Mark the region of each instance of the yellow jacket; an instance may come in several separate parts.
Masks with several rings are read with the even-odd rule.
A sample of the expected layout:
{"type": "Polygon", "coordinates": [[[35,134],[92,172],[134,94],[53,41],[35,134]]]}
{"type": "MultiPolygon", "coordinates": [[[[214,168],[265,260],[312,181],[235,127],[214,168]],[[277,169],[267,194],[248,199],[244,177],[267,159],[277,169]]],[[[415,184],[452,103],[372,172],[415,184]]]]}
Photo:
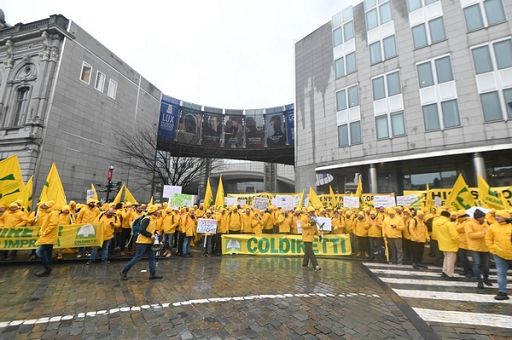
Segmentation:
{"type": "Polygon", "coordinates": [[[94,222],[99,214],[100,214],[100,210],[96,207],[92,208],[92,209],[88,206],[84,206],[79,212],[76,221],[77,224],[90,223],[94,223],[94,222]]]}
{"type": "Polygon", "coordinates": [[[279,232],[282,233],[290,233],[291,231],[292,225],[294,222],[294,217],[293,213],[287,213],[284,218],[283,222],[279,224],[279,232]]]}
{"type": "Polygon", "coordinates": [[[478,223],[475,219],[469,219],[464,225],[467,243],[467,249],[473,251],[484,252],[488,252],[489,250],[485,242],[485,237],[487,226],[485,222],[482,224],[478,223]]]}
{"type": "Polygon", "coordinates": [[[384,219],[383,226],[383,236],[387,238],[402,238],[402,232],[405,227],[404,225],[403,218],[397,215],[393,216],[395,217],[388,216],[384,219]]]}
{"type": "Polygon", "coordinates": [[[142,219],[141,224],[141,230],[137,238],[136,243],[141,244],[152,244],[153,242],[152,236],[154,235],[157,230],[157,217],[153,216],[149,216],[142,219]]]}
{"type": "Polygon", "coordinates": [[[433,233],[436,237],[438,242],[439,248],[441,251],[454,252],[458,252],[459,236],[455,224],[448,218],[444,216],[439,216],[434,218],[433,223],[433,233]]]}
{"type": "Polygon", "coordinates": [[[262,224],[263,230],[268,230],[273,229],[274,221],[273,216],[269,213],[265,212],[262,219],[262,224]]]}
{"type": "Polygon", "coordinates": [[[218,224],[217,229],[217,233],[224,234],[228,233],[229,231],[229,220],[228,215],[225,211],[224,213],[218,213],[217,218],[218,224]]]}
{"type": "Polygon", "coordinates": [[[99,221],[99,225],[104,227],[103,228],[103,240],[109,240],[113,238],[114,236],[114,232],[115,228],[119,228],[121,224],[118,218],[114,215],[110,217],[109,217],[105,214],[100,217],[99,221]]]}
{"type": "Polygon", "coordinates": [[[491,253],[496,255],[506,260],[512,260],[512,224],[508,223],[494,223],[488,229],[485,237],[485,241],[488,248],[491,253]]]}
{"type": "Polygon", "coordinates": [[[410,230],[409,226],[410,228],[411,221],[413,221],[412,223],[415,223],[411,217],[405,218],[402,217],[404,225],[404,230],[403,228],[402,234],[404,239],[411,240],[410,230]]]}
{"type": "Polygon", "coordinates": [[[299,218],[301,224],[302,230],[302,238],[303,242],[313,242],[315,234],[317,234],[317,230],[316,226],[311,220],[310,216],[306,214],[302,214],[299,218]]]}
{"type": "Polygon", "coordinates": [[[238,212],[233,211],[228,213],[228,226],[230,231],[240,231],[242,226],[242,218],[240,213],[238,212]]]}
{"type": "Polygon", "coordinates": [[[362,237],[366,237],[368,236],[368,232],[369,226],[366,220],[366,219],[363,218],[362,220],[358,219],[355,220],[354,225],[354,234],[357,236],[362,237]]]}
{"type": "Polygon", "coordinates": [[[39,237],[36,244],[40,245],[57,244],[58,232],[59,212],[55,210],[52,211],[48,212],[45,216],[44,220],[42,221],[39,233],[39,237]]]}
{"type": "Polygon", "coordinates": [[[382,236],[382,220],[377,217],[373,219],[371,218],[367,219],[368,227],[369,225],[368,233],[368,237],[377,238],[381,238],[382,236]]]}
{"type": "Polygon", "coordinates": [[[3,216],[4,216],[4,225],[7,227],[18,227],[25,226],[27,223],[28,219],[26,214],[22,211],[18,209],[18,210],[14,212],[9,210],[6,211],[3,216]]]}
{"type": "Polygon", "coordinates": [[[468,221],[468,219],[466,217],[465,219],[457,222],[456,227],[457,231],[459,234],[459,248],[462,249],[468,250],[468,244],[465,229],[465,225],[468,221]]]}
{"type": "Polygon", "coordinates": [[[332,218],[332,233],[335,234],[342,234],[344,231],[343,223],[344,224],[343,218],[342,216],[338,214],[339,215],[334,215],[332,218]]]}
{"type": "Polygon", "coordinates": [[[274,225],[281,226],[285,219],[285,215],[282,211],[282,209],[279,209],[275,211],[273,215],[274,223],[274,225]]]}
{"type": "Polygon", "coordinates": [[[68,225],[73,224],[75,223],[73,215],[69,213],[64,213],[62,211],[59,215],[59,225],[68,225]]]}
{"type": "Polygon", "coordinates": [[[253,220],[252,218],[252,227],[253,233],[257,236],[261,236],[262,234],[262,221],[261,217],[257,216],[254,216],[253,220]]]}
{"type": "Polygon", "coordinates": [[[197,219],[187,214],[185,217],[184,222],[184,231],[183,231],[187,237],[191,237],[196,235],[197,233],[196,227],[197,225],[197,219]]]}
{"type": "Polygon", "coordinates": [[[253,219],[253,217],[251,213],[248,214],[244,212],[244,213],[241,214],[241,232],[246,233],[252,233],[253,231],[252,223],[253,219]]]}
{"type": "Polygon", "coordinates": [[[409,224],[410,236],[410,240],[416,242],[422,243],[426,243],[429,239],[428,230],[424,220],[421,220],[417,218],[413,218],[415,219],[410,219],[409,224]]]}
{"type": "Polygon", "coordinates": [[[163,224],[163,232],[166,234],[173,234],[176,230],[177,227],[179,223],[179,216],[173,212],[170,212],[165,215],[162,222],[163,224]]]}
{"type": "Polygon", "coordinates": [[[130,208],[125,208],[120,214],[122,220],[121,223],[121,228],[126,229],[131,229],[131,225],[134,219],[134,215],[132,209],[130,208]]]}

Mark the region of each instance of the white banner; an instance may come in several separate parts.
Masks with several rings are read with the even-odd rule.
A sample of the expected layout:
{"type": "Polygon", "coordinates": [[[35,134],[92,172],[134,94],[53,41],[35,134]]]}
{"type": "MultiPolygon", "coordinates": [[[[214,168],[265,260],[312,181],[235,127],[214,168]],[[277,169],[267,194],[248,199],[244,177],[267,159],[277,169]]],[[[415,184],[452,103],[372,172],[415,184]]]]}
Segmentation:
{"type": "Polygon", "coordinates": [[[90,199],[94,198],[94,191],[92,189],[88,189],[86,195],[86,201],[90,199]]]}
{"type": "Polygon", "coordinates": [[[297,205],[297,195],[276,195],[276,196],[272,201],[272,205],[279,207],[286,210],[290,210],[294,209],[297,205]]]}
{"type": "Polygon", "coordinates": [[[343,206],[346,208],[359,208],[360,206],[360,204],[359,197],[348,196],[344,196],[343,199],[343,206]]]}
{"type": "Polygon", "coordinates": [[[332,229],[332,222],[331,218],[325,217],[316,217],[315,219],[318,226],[320,230],[325,231],[331,231],[332,229]]]}
{"type": "Polygon", "coordinates": [[[242,207],[246,205],[247,205],[247,200],[245,199],[238,199],[238,205],[242,207]]]}
{"type": "Polygon", "coordinates": [[[164,185],[162,198],[170,198],[174,196],[176,194],[181,194],[182,192],[182,187],[180,186],[178,186],[164,185]]]}
{"type": "Polygon", "coordinates": [[[395,199],[393,196],[379,196],[375,195],[373,200],[374,206],[375,208],[382,207],[386,208],[390,207],[394,207],[396,206],[395,199]]]}
{"type": "Polygon", "coordinates": [[[418,199],[419,198],[415,195],[408,195],[406,196],[397,196],[396,199],[396,203],[398,206],[402,206],[407,207],[412,206],[418,199]]]}
{"type": "Polygon", "coordinates": [[[217,220],[200,218],[198,220],[197,231],[198,235],[200,233],[215,234],[217,229],[217,220]]]}
{"type": "Polygon", "coordinates": [[[234,197],[225,197],[224,200],[224,204],[229,207],[232,206],[236,206],[237,204],[238,203],[236,198],[234,197]]]}
{"type": "Polygon", "coordinates": [[[253,208],[259,210],[264,210],[268,207],[269,203],[269,200],[265,198],[259,197],[255,197],[253,201],[253,208]]]}

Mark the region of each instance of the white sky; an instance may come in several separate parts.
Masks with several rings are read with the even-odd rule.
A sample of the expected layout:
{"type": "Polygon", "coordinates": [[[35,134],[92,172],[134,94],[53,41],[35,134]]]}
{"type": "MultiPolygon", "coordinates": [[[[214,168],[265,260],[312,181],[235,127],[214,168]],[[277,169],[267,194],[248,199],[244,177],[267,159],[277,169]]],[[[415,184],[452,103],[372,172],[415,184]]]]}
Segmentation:
{"type": "Polygon", "coordinates": [[[26,23],[45,18],[52,14],[61,14],[74,21],[165,93],[176,98],[203,105],[225,108],[260,108],[277,106],[294,102],[294,43],[301,39],[331,19],[333,15],[355,0],[148,0],[142,1],[124,0],[90,0],[86,1],[68,0],[6,0],[0,5],[5,14],[7,23],[13,25],[19,22],[26,23]]]}

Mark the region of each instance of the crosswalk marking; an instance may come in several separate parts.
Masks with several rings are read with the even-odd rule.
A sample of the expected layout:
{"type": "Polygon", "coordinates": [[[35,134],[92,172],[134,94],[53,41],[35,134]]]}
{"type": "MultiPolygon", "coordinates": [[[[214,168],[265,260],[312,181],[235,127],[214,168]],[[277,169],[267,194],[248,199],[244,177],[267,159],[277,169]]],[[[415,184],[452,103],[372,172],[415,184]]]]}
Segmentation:
{"type": "MultiPolygon", "coordinates": [[[[392,284],[413,285],[439,286],[450,287],[469,287],[473,288],[476,287],[476,282],[449,281],[439,280],[427,280],[407,278],[399,278],[379,277],[383,282],[392,284]]],[[[507,284],[507,288],[512,288],[512,284],[507,284]]]]}
{"type": "Polygon", "coordinates": [[[484,326],[491,327],[512,329],[512,316],[499,314],[477,313],[468,312],[448,311],[419,308],[413,307],[413,310],[424,320],[428,322],[435,322],[446,323],[463,324],[484,326]]]}
{"type": "Polygon", "coordinates": [[[464,293],[460,293],[437,291],[411,290],[412,289],[393,289],[393,291],[402,297],[422,299],[436,299],[440,300],[461,301],[468,302],[487,303],[491,303],[495,304],[499,303],[512,304],[512,300],[497,301],[493,299],[495,295],[487,294],[464,293]]]}
{"type": "MultiPolygon", "coordinates": [[[[408,265],[390,264],[386,263],[368,262],[364,262],[363,265],[370,267],[391,268],[400,268],[404,269],[409,267],[408,265]]],[[[443,267],[428,265],[428,269],[441,271],[443,267]]],[[[496,273],[496,269],[492,268],[489,269],[490,273],[496,273]]],[[[409,266],[412,267],[412,265],[409,266]]]]}
{"type": "MultiPolygon", "coordinates": [[[[408,276],[421,276],[436,277],[440,277],[441,273],[439,272],[424,271],[416,270],[410,270],[412,271],[406,270],[384,269],[369,268],[370,271],[377,274],[390,274],[408,276]]],[[[498,276],[494,275],[489,275],[489,279],[493,279],[496,280],[498,276]]],[[[465,277],[458,274],[454,274],[455,279],[456,278],[463,278],[465,277]]],[[[512,277],[511,276],[507,276],[508,279],[512,279],[512,277]]]]}

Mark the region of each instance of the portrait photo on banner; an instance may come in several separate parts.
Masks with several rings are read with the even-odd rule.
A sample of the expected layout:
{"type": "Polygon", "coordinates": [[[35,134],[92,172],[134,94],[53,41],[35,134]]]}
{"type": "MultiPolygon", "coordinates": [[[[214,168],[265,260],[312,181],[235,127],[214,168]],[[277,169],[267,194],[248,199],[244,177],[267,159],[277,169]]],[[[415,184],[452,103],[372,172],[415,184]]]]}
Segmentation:
{"type": "Polygon", "coordinates": [[[200,138],[201,116],[202,116],[201,112],[193,109],[182,107],[177,131],[176,136],[176,140],[178,143],[191,144],[195,145],[199,144],[200,138]]]}
{"type": "Polygon", "coordinates": [[[264,119],[263,110],[246,110],[245,121],[246,148],[263,148],[265,145],[265,134],[264,130],[265,126],[265,121],[264,119]]]}
{"type": "Polygon", "coordinates": [[[265,116],[266,135],[267,147],[271,148],[272,147],[277,147],[286,145],[286,140],[285,125],[284,116],[282,112],[277,113],[267,114],[265,116]]]}
{"type": "Polygon", "coordinates": [[[203,114],[202,129],[202,140],[201,144],[203,145],[219,147],[221,146],[221,142],[223,121],[223,114],[205,113],[203,114]]]}
{"type": "Polygon", "coordinates": [[[224,118],[224,146],[227,148],[244,148],[244,117],[241,115],[226,115],[224,118]]]}

